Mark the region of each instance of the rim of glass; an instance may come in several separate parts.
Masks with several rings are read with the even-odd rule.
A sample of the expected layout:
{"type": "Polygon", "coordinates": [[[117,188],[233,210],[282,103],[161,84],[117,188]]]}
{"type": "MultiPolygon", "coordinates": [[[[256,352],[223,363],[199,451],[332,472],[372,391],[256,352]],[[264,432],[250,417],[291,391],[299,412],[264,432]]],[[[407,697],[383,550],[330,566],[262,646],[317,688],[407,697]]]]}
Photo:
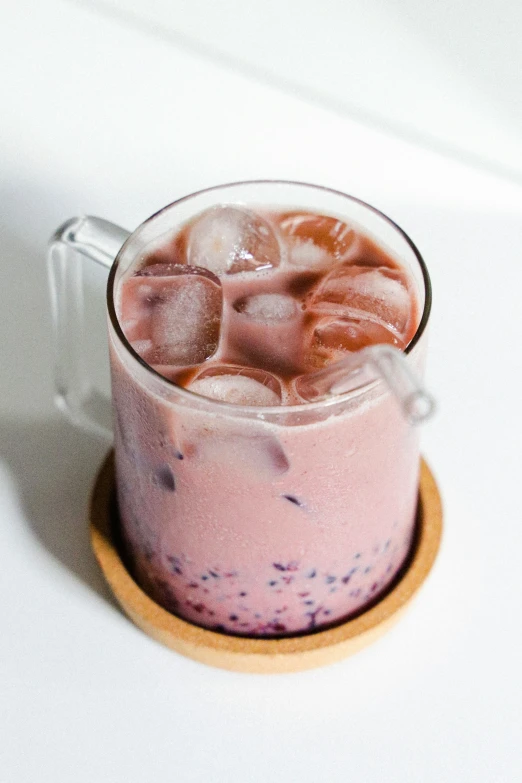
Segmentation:
{"type": "Polygon", "coordinates": [[[142,228],[163,213],[180,204],[204,194],[242,186],[271,185],[293,186],[330,193],[356,203],[372,212],[390,225],[400,234],[412,251],[421,270],[425,293],[423,312],[416,332],[402,353],[409,354],[420,340],[428,323],[432,302],[432,290],[430,277],[422,255],[407,233],[394,221],[377,208],[354,196],[332,188],[305,182],[289,180],[269,180],[262,179],[231,182],[201,189],[175,200],[157,211],[144,221],[131,233],[118,252],[110,270],[106,292],[107,307],[112,327],[122,346],[132,358],[153,377],[167,388],[174,391],[189,403],[243,416],[263,418],[265,416],[277,414],[301,413],[338,405],[361,396],[375,386],[378,380],[372,380],[355,389],[317,401],[287,406],[245,406],[205,397],[181,386],[166,378],[145,362],[128,341],[119,322],[114,301],[114,283],[119,264],[127,245],[142,228]]]}

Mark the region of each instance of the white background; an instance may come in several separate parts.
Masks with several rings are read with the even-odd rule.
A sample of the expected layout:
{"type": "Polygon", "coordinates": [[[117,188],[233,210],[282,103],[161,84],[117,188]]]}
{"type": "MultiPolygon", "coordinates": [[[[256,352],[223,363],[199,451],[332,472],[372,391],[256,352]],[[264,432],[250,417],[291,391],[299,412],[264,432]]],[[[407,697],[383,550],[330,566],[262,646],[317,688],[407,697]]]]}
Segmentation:
{"type": "MultiPolygon", "coordinates": [[[[0,783],[136,783],[160,778],[190,783],[267,780],[416,782],[467,781],[511,783],[521,778],[520,596],[522,592],[520,484],[522,428],[520,409],[522,189],[516,184],[340,114],[213,58],[201,43],[201,52],[91,6],[62,1],[0,3],[0,253],[3,283],[0,290],[0,783]],[[116,609],[89,550],[85,510],[91,483],[107,445],[72,428],[53,411],[50,322],[43,247],[54,228],[71,214],[92,213],[133,228],[157,208],[200,187],[241,178],[298,178],[352,192],[383,210],[405,228],[423,252],[431,272],[435,295],[427,382],[439,401],[439,415],[423,430],[423,450],[439,481],[444,501],[446,530],[441,553],[433,572],[404,619],[376,645],[334,666],[301,674],[266,677],[226,673],[183,659],[144,636],[116,609]]],[[[187,27],[193,23],[187,5],[180,18],[187,27]]],[[[252,24],[258,13],[242,11],[244,23],[252,24]]],[[[246,43],[240,38],[235,51],[239,60],[246,43]]],[[[321,40],[325,62],[333,48],[321,40]]],[[[147,13],[163,6],[149,1],[147,13]]]]}
{"type": "Polygon", "coordinates": [[[376,126],[517,177],[522,182],[522,45],[522,4],[517,0],[439,0],[425,3],[414,0],[229,0],[216,3],[204,0],[83,0],[83,5],[88,5],[124,24],[159,35],[182,48],[246,73],[262,82],[276,84],[290,94],[297,93],[340,114],[357,115],[376,126]]]}

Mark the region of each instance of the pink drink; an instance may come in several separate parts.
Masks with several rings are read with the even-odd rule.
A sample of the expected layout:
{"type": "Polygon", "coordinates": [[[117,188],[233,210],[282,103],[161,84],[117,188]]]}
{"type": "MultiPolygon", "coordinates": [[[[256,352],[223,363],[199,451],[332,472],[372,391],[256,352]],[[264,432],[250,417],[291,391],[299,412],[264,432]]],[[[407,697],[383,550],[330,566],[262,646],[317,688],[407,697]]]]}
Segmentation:
{"type": "Polygon", "coordinates": [[[392,396],[380,384],[336,407],[315,407],[299,396],[299,379],[367,345],[386,343],[405,349],[415,335],[420,319],[414,280],[396,259],[350,223],[304,211],[249,210],[226,207],[208,211],[191,219],[174,235],[148,248],[122,279],[116,294],[116,310],[125,336],[143,360],[165,378],[201,396],[188,395],[156,378],[157,391],[139,377],[147,372],[137,364],[132,371],[113,335],[111,340],[118,502],[125,548],[134,577],[154,600],[195,624],[237,635],[280,635],[307,631],[335,623],[377,600],[397,576],[411,549],[416,514],[419,458],[417,437],[392,396]]]}

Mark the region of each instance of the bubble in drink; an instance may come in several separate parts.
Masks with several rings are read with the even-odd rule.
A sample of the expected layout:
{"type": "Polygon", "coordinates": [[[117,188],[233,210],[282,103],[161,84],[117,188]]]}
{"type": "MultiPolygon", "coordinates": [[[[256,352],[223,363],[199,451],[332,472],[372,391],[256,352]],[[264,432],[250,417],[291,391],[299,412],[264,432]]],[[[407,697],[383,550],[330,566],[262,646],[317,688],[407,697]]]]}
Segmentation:
{"type": "Polygon", "coordinates": [[[250,210],[229,206],[218,206],[208,210],[201,215],[191,228],[188,249],[188,259],[190,264],[207,268],[217,275],[256,271],[278,267],[280,261],[280,250],[278,241],[269,223],[261,217],[250,210]]]}
{"type": "Polygon", "coordinates": [[[353,255],[357,244],[357,236],[355,231],[344,222],[335,218],[307,213],[292,213],[285,216],[279,225],[283,236],[289,241],[288,258],[291,264],[305,268],[314,268],[324,266],[335,262],[346,261],[353,255]]]}
{"type": "Polygon", "coordinates": [[[206,269],[174,264],[155,264],[141,270],[138,274],[123,282],[121,303],[122,325],[134,349],[150,364],[182,367],[197,364],[212,356],[218,346],[222,311],[222,293],[220,280],[206,269]]]}
{"type": "MultiPolygon", "coordinates": [[[[137,272],[137,276],[144,277],[163,277],[176,276],[185,273],[191,273],[192,269],[189,267],[182,264],[166,262],[164,263],[159,263],[149,264],[137,272]]],[[[154,258],[157,254],[156,252],[154,258]]]]}
{"type": "Polygon", "coordinates": [[[296,316],[299,310],[299,306],[296,300],[291,297],[284,294],[272,293],[261,294],[253,295],[239,299],[233,305],[235,310],[254,321],[267,324],[284,322],[289,320],[296,316]]]}
{"type": "Polygon", "coordinates": [[[347,353],[355,352],[367,346],[379,344],[389,344],[400,348],[404,348],[404,342],[390,329],[386,328],[383,324],[365,319],[332,318],[326,317],[319,321],[312,333],[308,359],[308,363],[311,368],[320,368],[332,362],[341,360],[347,353]]]}
{"type": "Polygon", "coordinates": [[[206,372],[201,373],[187,388],[203,396],[233,404],[249,406],[273,406],[281,404],[281,385],[276,377],[264,371],[247,368],[223,366],[223,367],[216,366],[206,372]]]}
{"type": "Polygon", "coordinates": [[[400,335],[405,335],[411,313],[411,298],[404,274],[400,271],[383,267],[371,268],[353,265],[335,268],[317,287],[308,298],[307,308],[314,312],[338,316],[351,319],[362,319],[378,322],[393,329],[400,335]]]}
{"type": "Polygon", "coordinates": [[[233,206],[220,206],[204,211],[164,248],[166,254],[158,256],[157,249],[148,256],[148,263],[123,284],[120,309],[122,327],[137,352],[164,377],[183,386],[193,382],[193,389],[205,396],[242,405],[268,405],[289,404],[293,396],[292,378],[321,368],[367,346],[383,342],[403,349],[412,337],[417,312],[406,272],[360,234],[335,217],[299,212],[255,214],[249,210],[233,206]],[[311,260],[324,259],[324,266],[304,268],[286,262],[269,274],[257,273],[235,274],[239,261],[246,262],[245,246],[251,247],[250,260],[257,263],[271,241],[279,264],[279,240],[285,248],[285,259],[299,247],[311,260]],[[208,261],[209,249],[217,236],[213,259],[217,271],[225,271],[220,279],[207,268],[175,263],[179,258],[196,257],[197,252],[208,261]],[[217,351],[223,304],[227,315],[218,355],[217,351]],[[252,237],[259,239],[257,256],[253,251],[252,237]],[[200,365],[199,372],[186,374],[186,368],[200,365]],[[279,378],[275,385],[266,381],[266,376],[279,378]],[[251,244],[238,242],[243,233],[251,244]],[[209,367],[213,376],[232,376],[210,380],[209,367]],[[279,225],[278,240],[271,228],[279,225]]]}

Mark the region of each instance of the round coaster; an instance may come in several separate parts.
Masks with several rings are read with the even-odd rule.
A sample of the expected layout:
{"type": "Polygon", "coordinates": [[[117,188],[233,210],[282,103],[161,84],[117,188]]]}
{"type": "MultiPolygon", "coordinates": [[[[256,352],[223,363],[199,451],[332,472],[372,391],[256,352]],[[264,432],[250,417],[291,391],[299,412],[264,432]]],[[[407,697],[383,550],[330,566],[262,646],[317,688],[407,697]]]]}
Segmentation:
{"type": "Polygon", "coordinates": [[[114,490],[114,459],[111,451],[103,463],[95,483],[90,502],[90,533],[93,550],[105,577],[114,595],[129,618],[148,635],[179,653],[203,663],[230,670],[255,673],[292,672],[322,666],[349,656],[371,643],[387,631],[398,619],[431,570],[439,548],[442,530],[442,508],[438,488],[426,462],[421,461],[417,542],[408,565],[399,581],[380,601],[363,613],[333,628],[307,635],[277,639],[261,639],[236,637],[201,628],[171,614],[149,598],[135,582],[124,566],[113,537],[112,513],[114,490]]]}

